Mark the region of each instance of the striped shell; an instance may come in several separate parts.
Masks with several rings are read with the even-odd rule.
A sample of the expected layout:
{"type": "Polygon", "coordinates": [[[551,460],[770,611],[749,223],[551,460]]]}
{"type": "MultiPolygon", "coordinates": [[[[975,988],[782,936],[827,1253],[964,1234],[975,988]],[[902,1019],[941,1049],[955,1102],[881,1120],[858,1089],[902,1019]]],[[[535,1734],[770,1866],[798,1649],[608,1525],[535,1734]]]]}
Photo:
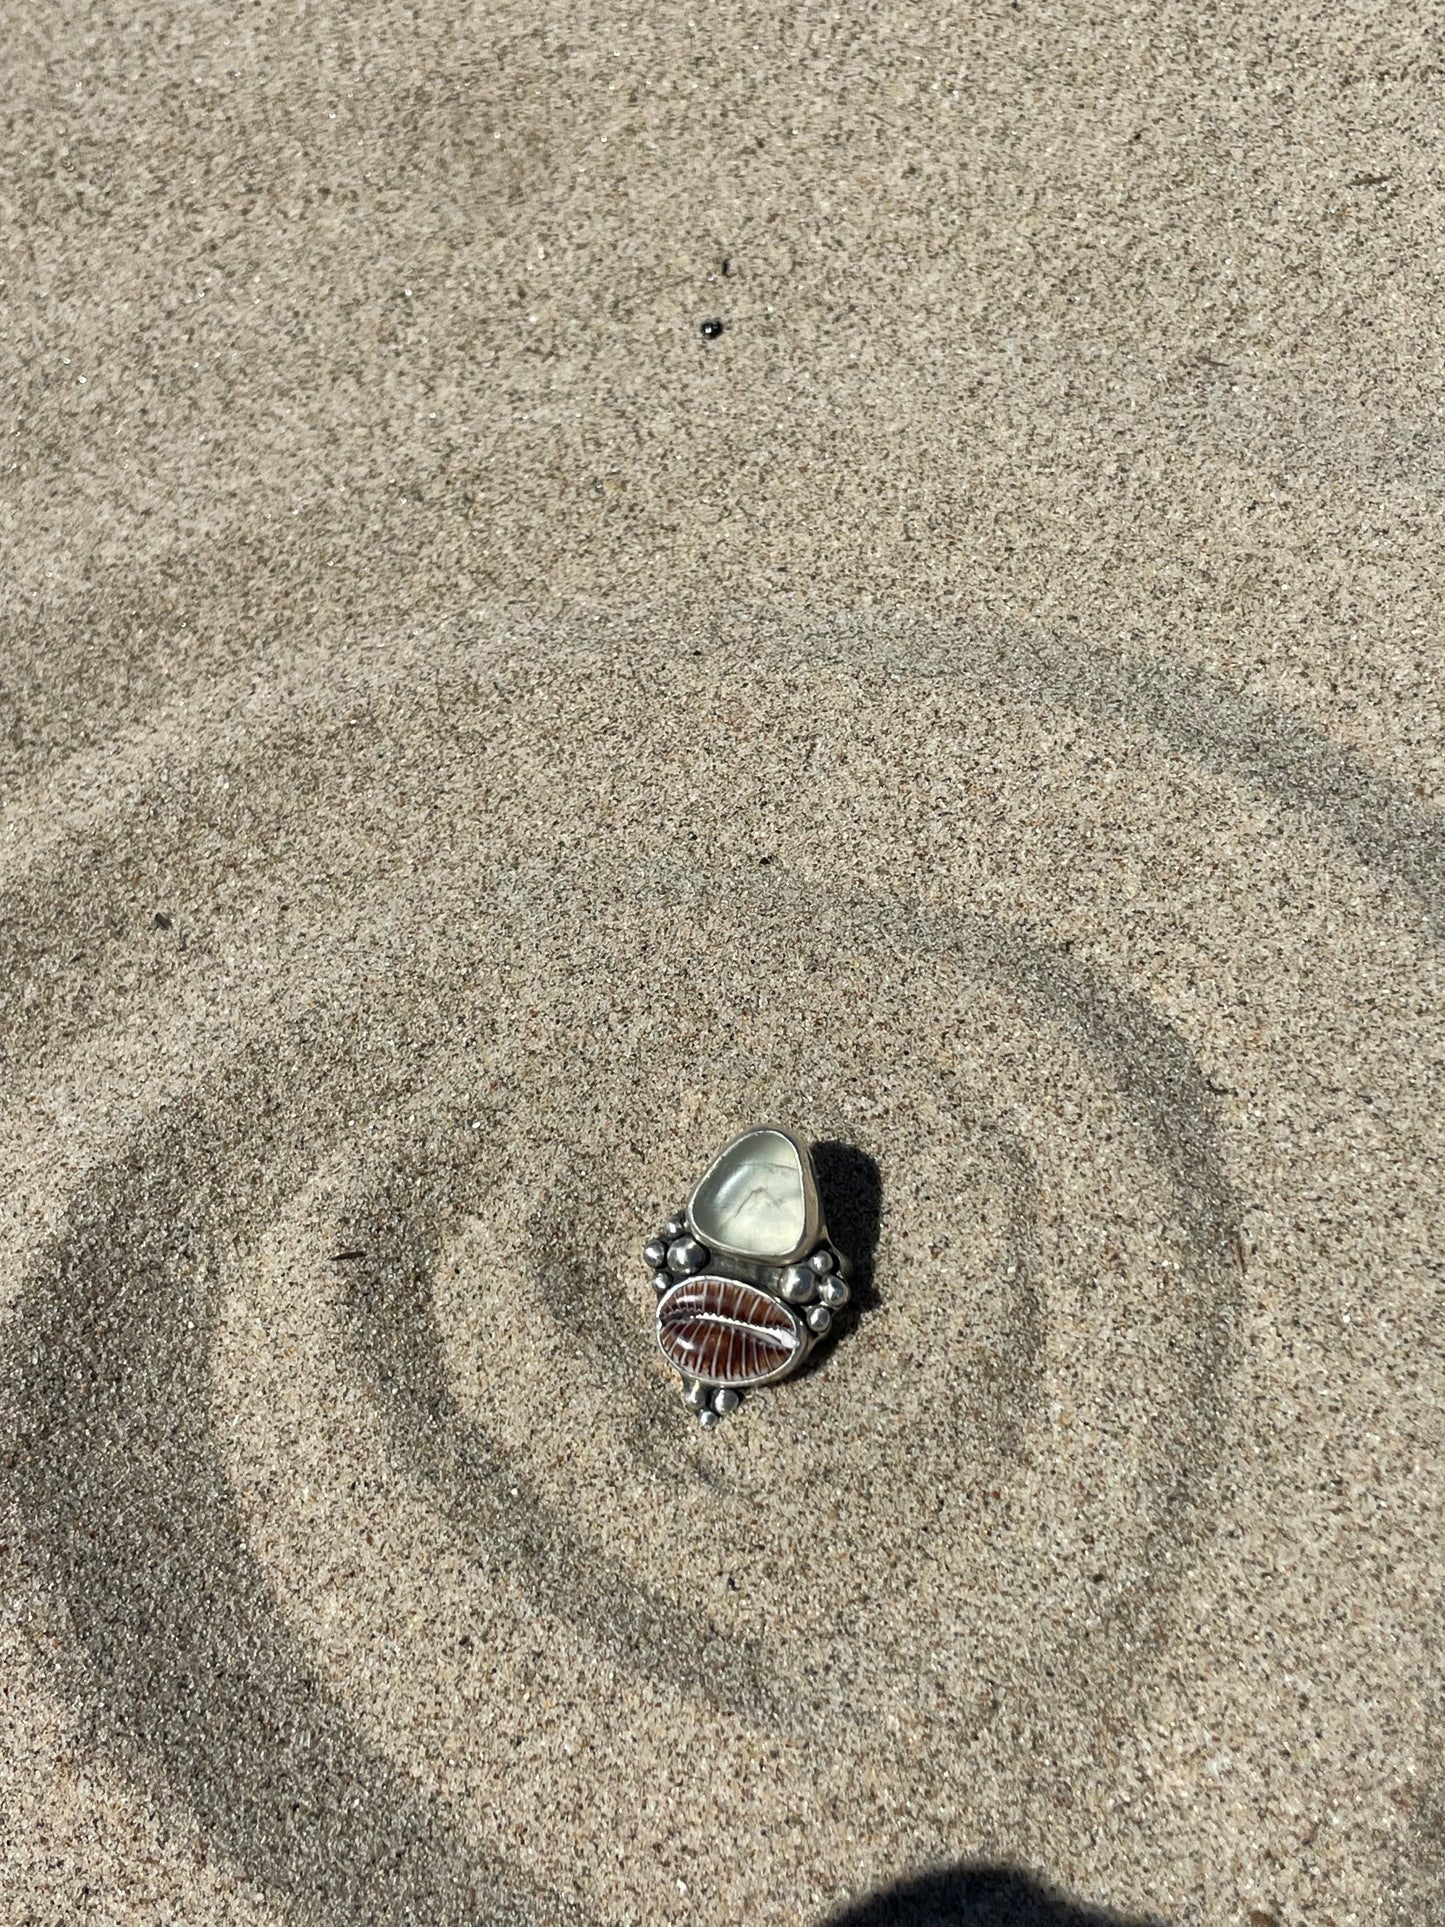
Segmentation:
{"type": "Polygon", "coordinates": [[[802,1356],[806,1343],[803,1327],[788,1307],[755,1286],[729,1279],[703,1275],[682,1280],[668,1289],[657,1304],[658,1340],[664,1355],[684,1376],[717,1386],[743,1387],[784,1375],[802,1356]]]}

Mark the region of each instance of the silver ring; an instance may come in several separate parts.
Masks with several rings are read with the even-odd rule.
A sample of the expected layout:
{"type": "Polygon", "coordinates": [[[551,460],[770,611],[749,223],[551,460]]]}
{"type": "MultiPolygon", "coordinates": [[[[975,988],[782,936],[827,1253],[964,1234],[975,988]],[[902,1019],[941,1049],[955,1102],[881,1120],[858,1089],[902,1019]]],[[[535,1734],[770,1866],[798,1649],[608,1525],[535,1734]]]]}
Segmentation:
{"type": "Polygon", "coordinates": [[[846,1259],[828,1239],[811,1154],[806,1142],[787,1128],[769,1124],[752,1128],[730,1142],[700,1179],[683,1207],[642,1248],[656,1294],[656,1333],[659,1350],[682,1378],[685,1404],[707,1429],[736,1407],[744,1390],[784,1379],[800,1367],[849,1297],[846,1259]]]}

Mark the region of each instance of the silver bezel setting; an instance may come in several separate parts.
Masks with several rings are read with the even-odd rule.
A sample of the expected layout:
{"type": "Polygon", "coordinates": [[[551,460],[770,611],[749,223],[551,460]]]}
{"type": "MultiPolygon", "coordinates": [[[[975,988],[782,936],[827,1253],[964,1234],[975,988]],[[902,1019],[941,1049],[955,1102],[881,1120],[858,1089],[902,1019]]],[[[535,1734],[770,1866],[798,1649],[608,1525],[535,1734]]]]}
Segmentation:
{"type": "Polygon", "coordinates": [[[774,1268],[794,1262],[813,1249],[825,1234],[812,1159],[808,1145],[797,1133],[784,1126],[769,1122],[752,1126],[729,1141],[712,1161],[689,1195],[686,1213],[689,1232],[716,1255],[746,1263],[774,1268]],[[717,1168],[738,1144],[750,1137],[765,1133],[776,1134],[790,1143],[798,1157],[801,1171],[804,1208],[803,1235],[797,1244],[785,1255],[768,1254],[767,1258],[720,1243],[709,1243],[697,1226],[693,1211],[694,1200],[717,1168]]]}

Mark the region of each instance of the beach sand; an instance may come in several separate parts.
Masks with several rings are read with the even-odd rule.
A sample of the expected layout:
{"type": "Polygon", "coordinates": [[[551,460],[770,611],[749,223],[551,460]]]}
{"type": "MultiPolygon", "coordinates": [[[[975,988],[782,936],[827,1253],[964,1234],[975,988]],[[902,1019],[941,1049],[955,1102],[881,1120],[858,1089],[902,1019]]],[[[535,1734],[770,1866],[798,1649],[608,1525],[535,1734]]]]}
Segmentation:
{"type": "Polygon", "coordinates": [[[1444,1920],[1439,940],[1445,927],[1439,19],[1408,7],[536,8],[58,3],[6,23],[7,574],[0,743],[0,1301],[5,1352],[0,1493],[0,1918],[18,1923],[792,1923],[1395,1927],[1444,1920]],[[863,1289],[815,1368],[701,1434],[655,1349],[640,1243],[735,1131],[772,1116],[807,1134],[863,1289]]]}

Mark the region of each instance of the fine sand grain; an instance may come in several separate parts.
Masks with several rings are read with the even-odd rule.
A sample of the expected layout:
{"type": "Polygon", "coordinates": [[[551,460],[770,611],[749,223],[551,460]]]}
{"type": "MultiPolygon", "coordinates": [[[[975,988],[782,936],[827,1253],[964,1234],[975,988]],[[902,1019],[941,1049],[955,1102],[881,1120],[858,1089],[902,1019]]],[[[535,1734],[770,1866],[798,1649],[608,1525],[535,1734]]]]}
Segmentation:
{"type": "Polygon", "coordinates": [[[7,9],[3,186],[9,435],[0,771],[0,1708],[0,1918],[7,1923],[899,1927],[1412,1927],[1445,1920],[1439,948],[1445,925],[1440,17],[1401,6],[693,8],[75,4],[7,9]],[[653,1346],[640,1240],[737,1129],[774,1115],[815,1140],[832,1223],[861,1265],[859,1303],[816,1367],[699,1434],[653,1346]]]}

